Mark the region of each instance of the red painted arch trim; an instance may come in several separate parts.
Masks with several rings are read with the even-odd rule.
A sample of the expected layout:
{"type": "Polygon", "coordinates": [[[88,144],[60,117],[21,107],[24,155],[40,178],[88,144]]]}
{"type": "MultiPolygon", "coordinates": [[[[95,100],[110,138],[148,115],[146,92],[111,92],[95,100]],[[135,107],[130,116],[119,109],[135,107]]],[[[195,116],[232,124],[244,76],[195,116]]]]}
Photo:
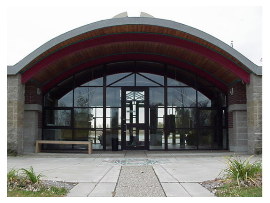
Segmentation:
{"type": "Polygon", "coordinates": [[[42,87],[42,91],[45,93],[57,84],[62,81],[66,79],[74,74],[79,72],[85,69],[103,64],[122,61],[135,60],[143,60],[169,64],[177,67],[185,69],[197,74],[212,83],[217,86],[216,87],[225,92],[227,91],[227,86],[220,81],[214,78],[204,71],[190,64],[185,63],[181,61],[163,56],[150,54],[124,54],[120,55],[112,55],[105,57],[86,62],[86,63],[81,64],[67,71],[60,75],[59,76],[42,87]]]}
{"type": "Polygon", "coordinates": [[[123,34],[116,34],[98,37],[99,38],[90,39],[71,45],[60,50],[50,55],[36,64],[32,67],[24,72],[22,75],[22,83],[26,82],[30,79],[37,73],[48,65],[56,61],[64,56],[83,49],[116,42],[138,41],[155,42],[171,45],[172,46],[176,46],[184,48],[191,50],[212,60],[226,67],[244,81],[244,82],[249,83],[250,79],[249,73],[244,70],[240,67],[235,64],[231,61],[218,53],[198,44],[182,39],[176,38],[171,36],[145,33],[125,33],[123,34]]]}

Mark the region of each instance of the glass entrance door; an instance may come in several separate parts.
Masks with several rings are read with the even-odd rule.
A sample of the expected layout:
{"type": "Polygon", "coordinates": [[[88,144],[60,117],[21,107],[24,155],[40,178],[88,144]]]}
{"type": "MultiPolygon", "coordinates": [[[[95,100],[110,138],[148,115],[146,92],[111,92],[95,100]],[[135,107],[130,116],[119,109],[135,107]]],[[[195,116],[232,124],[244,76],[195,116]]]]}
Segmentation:
{"type": "Polygon", "coordinates": [[[148,111],[149,101],[149,97],[148,88],[127,87],[123,87],[122,90],[122,145],[122,149],[149,149],[149,129],[148,131],[149,125],[149,115],[148,111]]]}

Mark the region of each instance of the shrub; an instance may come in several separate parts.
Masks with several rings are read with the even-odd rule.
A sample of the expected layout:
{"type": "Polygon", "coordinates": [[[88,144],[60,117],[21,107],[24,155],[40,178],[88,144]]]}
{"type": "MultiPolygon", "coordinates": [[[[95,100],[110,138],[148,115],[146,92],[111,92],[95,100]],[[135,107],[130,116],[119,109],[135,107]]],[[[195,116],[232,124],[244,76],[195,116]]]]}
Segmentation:
{"type": "Polygon", "coordinates": [[[36,173],[34,171],[32,165],[29,170],[23,168],[21,169],[28,179],[33,183],[37,183],[41,180],[39,179],[43,176],[40,174],[36,175],[36,173]]]}
{"type": "Polygon", "coordinates": [[[245,160],[241,160],[240,158],[229,157],[227,160],[228,167],[224,170],[222,172],[224,173],[225,177],[226,178],[234,180],[236,180],[239,186],[241,181],[247,181],[251,180],[254,183],[253,178],[255,178],[260,174],[262,173],[262,167],[261,162],[257,161],[252,163],[250,163],[250,160],[252,156],[251,156],[245,160]]]}
{"type": "Polygon", "coordinates": [[[7,179],[8,181],[12,181],[18,179],[18,170],[12,169],[7,173],[7,179]]]}

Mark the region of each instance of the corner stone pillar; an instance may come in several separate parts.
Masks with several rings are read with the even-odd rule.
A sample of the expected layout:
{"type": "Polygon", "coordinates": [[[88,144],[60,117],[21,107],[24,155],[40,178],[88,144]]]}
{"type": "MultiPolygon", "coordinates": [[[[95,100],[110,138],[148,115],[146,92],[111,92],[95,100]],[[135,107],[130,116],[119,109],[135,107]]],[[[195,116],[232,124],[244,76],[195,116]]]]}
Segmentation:
{"type": "Polygon", "coordinates": [[[40,91],[36,85],[33,83],[29,82],[25,84],[25,95],[24,116],[24,127],[23,152],[26,153],[31,153],[35,152],[35,143],[37,139],[41,139],[42,117],[42,95],[40,91]]]}
{"type": "Polygon", "coordinates": [[[7,147],[8,153],[14,153],[21,154],[23,151],[23,133],[24,105],[24,95],[25,87],[21,82],[21,77],[18,73],[18,75],[8,75],[7,78],[7,147]]]}
{"type": "Polygon", "coordinates": [[[250,83],[246,85],[247,97],[247,120],[248,146],[248,153],[253,154],[261,154],[262,152],[262,76],[251,74],[250,77],[250,83]]]}

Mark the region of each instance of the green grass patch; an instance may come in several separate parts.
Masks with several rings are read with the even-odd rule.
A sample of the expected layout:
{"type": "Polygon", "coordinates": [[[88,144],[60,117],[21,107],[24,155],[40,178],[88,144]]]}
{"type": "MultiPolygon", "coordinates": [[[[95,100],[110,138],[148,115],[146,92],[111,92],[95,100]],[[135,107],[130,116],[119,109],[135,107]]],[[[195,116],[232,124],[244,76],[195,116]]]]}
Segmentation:
{"type": "Polygon", "coordinates": [[[11,169],[7,174],[7,196],[10,197],[59,197],[64,196],[68,193],[67,189],[63,187],[59,187],[51,186],[43,184],[43,182],[39,179],[43,176],[40,174],[36,174],[34,171],[33,167],[30,167],[30,169],[25,169],[23,168],[19,170],[11,169]]]}
{"type": "Polygon", "coordinates": [[[7,194],[8,197],[59,197],[66,196],[67,192],[68,192],[67,189],[63,188],[52,187],[46,188],[44,187],[37,191],[28,191],[17,189],[11,190],[13,191],[8,191],[7,194]]]}
{"type": "Polygon", "coordinates": [[[221,197],[262,197],[262,187],[253,186],[245,187],[241,187],[236,184],[225,184],[221,187],[217,188],[217,192],[215,194],[216,196],[221,197]]]}

